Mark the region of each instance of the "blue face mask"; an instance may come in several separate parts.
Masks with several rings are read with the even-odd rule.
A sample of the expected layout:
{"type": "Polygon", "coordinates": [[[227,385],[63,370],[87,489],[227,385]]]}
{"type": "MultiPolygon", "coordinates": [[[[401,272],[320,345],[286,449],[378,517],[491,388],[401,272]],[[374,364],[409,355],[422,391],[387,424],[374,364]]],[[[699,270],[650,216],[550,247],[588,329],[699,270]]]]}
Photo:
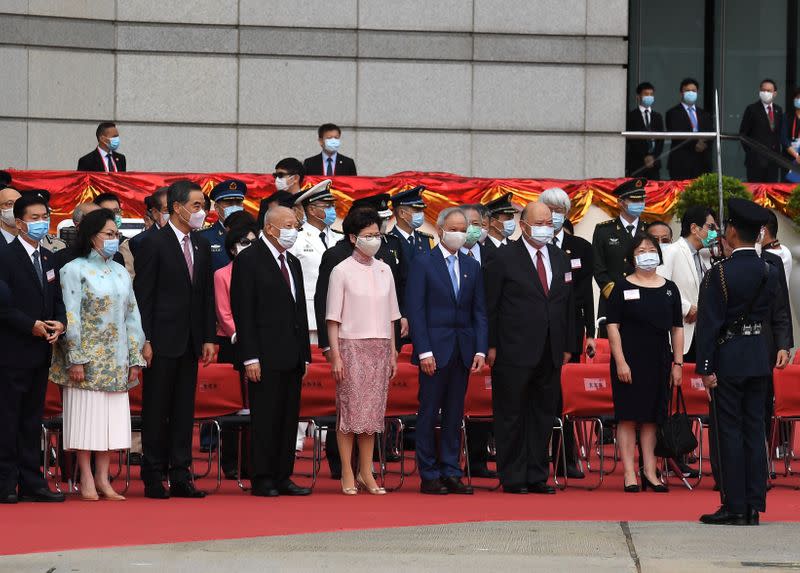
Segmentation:
{"type": "Polygon", "coordinates": [[[503,222],[503,229],[502,234],[506,239],[512,236],[516,229],[516,220],[512,219],[503,222]]]}
{"type": "Polygon", "coordinates": [[[798,99],[794,99],[794,106],[796,109],[800,109],[800,98],[796,98],[798,99]]]}
{"type": "Polygon", "coordinates": [[[417,229],[421,227],[424,223],[424,213],[420,212],[413,212],[411,220],[410,225],[413,229],[417,229]]]}
{"type": "Polygon", "coordinates": [[[120,144],[120,138],[121,137],[117,136],[109,139],[109,141],[108,146],[111,151],[114,151],[118,149],[120,144]]]}
{"type": "Polygon", "coordinates": [[[653,95],[648,95],[646,96],[642,96],[641,101],[643,106],[646,107],[651,107],[654,103],[655,99],[653,95]]]}
{"type": "Polygon", "coordinates": [[[234,213],[239,212],[244,210],[242,205],[231,205],[223,209],[223,217],[224,221],[234,213]]]}
{"type": "Polygon", "coordinates": [[[335,208],[333,206],[325,207],[325,216],[323,220],[324,224],[329,227],[336,221],[336,216],[337,216],[335,208]]]}
{"type": "Polygon", "coordinates": [[[114,256],[118,252],[119,248],[119,239],[105,239],[101,251],[102,256],[108,259],[114,256]]]}
{"type": "Polygon", "coordinates": [[[645,202],[633,202],[626,205],[626,210],[629,215],[633,217],[638,217],[644,212],[645,208],[645,202]]]}
{"type": "Polygon", "coordinates": [[[26,222],[27,228],[26,234],[32,241],[40,241],[48,234],[50,223],[49,218],[44,220],[26,222]]]}
{"type": "Polygon", "coordinates": [[[565,215],[557,212],[552,212],[552,219],[553,227],[556,233],[560,231],[563,226],[565,219],[565,215]]]}
{"type": "Polygon", "coordinates": [[[697,95],[698,95],[696,91],[687,91],[683,93],[683,101],[688,105],[694,105],[697,99],[697,95]]]}

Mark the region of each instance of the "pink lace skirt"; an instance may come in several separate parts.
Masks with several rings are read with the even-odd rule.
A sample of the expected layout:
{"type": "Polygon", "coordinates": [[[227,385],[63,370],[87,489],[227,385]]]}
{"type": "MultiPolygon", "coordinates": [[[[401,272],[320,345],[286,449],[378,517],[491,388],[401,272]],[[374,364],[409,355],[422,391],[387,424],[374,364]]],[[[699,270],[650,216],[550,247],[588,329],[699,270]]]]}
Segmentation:
{"type": "Polygon", "coordinates": [[[344,379],[336,388],[337,430],[345,433],[370,434],[383,431],[389,382],[391,371],[391,339],[343,339],[339,338],[339,347],[344,369],[344,379]]]}

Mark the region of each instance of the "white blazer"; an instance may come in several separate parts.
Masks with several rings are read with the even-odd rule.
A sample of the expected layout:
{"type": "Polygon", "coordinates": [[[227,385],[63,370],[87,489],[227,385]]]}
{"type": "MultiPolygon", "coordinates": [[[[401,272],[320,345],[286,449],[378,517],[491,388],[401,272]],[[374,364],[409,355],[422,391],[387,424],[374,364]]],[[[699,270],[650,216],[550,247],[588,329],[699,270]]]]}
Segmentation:
{"type": "MultiPolygon", "coordinates": [[[[320,238],[320,230],[307,222],[299,233],[295,244],[290,251],[300,261],[302,270],[308,320],[309,329],[315,336],[317,329],[314,306],[314,298],[321,260],[326,249],[320,238]]],[[[332,247],[343,238],[342,234],[327,227],[326,232],[328,249],[332,247]]]]}
{"type": "MultiPolygon", "coordinates": [[[[695,262],[691,248],[685,238],[679,238],[676,242],[663,249],[663,264],[658,267],[656,272],[665,278],[674,282],[680,291],[682,307],[682,314],[685,319],[692,306],[696,306],[699,298],[700,280],[697,273],[695,262]]],[[[684,354],[689,350],[693,337],[696,322],[691,323],[684,323],[684,354]]],[[[700,254],[703,264],[707,269],[711,269],[710,254],[707,249],[701,249],[700,254]]]]}

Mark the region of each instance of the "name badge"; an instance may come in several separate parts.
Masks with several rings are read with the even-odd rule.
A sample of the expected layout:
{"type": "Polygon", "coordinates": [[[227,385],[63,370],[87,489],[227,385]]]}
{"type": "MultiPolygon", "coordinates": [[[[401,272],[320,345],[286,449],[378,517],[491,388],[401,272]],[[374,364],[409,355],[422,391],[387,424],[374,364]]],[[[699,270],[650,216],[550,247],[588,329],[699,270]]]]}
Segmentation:
{"type": "Polygon", "coordinates": [[[574,270],[580,269],[582,268],[581,259],[579,258],[575,258],[571,259],[571,268],[574,270]]]}
{"type": "Polygon", "coordinates": [[[51,269],[47,271],[46,276],[47,282],[53,282],[55,279],[55,270],[51,269]]]}
{"type": "Polygon", "coordinates": [[[217,244],[211,244],[211,252],[215,253],[223,251],[222,250],[222,246],[217,244]]]}
{"type": "Polygon", "coordinates": [[[564,279],[565,283],[571,283],[572,281],[572,272],[566,272],[564,276],[564,279]]]}
{"type": "Polygon", "coordinates": [[[624,296],[624,300],[639,300],[640,298],[640,293],[639,289],[628,289],[623,292],[624,296]]]}

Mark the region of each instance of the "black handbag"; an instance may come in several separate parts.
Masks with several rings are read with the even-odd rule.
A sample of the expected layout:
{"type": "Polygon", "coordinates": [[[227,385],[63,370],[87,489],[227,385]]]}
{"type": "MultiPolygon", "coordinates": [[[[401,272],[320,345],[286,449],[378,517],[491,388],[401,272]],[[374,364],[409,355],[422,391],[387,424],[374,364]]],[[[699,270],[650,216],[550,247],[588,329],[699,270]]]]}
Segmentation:
{"type": "Polygon", "coordinates": [[[681,387],[677,387],[677,401],[674,413],[672,409],[672,395],[669,402],[668,417],[657,427],[657,443],[655,449],[656,457],[673,458],[679,458],[691,452],[697,447],[698,443],[692,428],[692,424],[687,414],[681,387]]]}

